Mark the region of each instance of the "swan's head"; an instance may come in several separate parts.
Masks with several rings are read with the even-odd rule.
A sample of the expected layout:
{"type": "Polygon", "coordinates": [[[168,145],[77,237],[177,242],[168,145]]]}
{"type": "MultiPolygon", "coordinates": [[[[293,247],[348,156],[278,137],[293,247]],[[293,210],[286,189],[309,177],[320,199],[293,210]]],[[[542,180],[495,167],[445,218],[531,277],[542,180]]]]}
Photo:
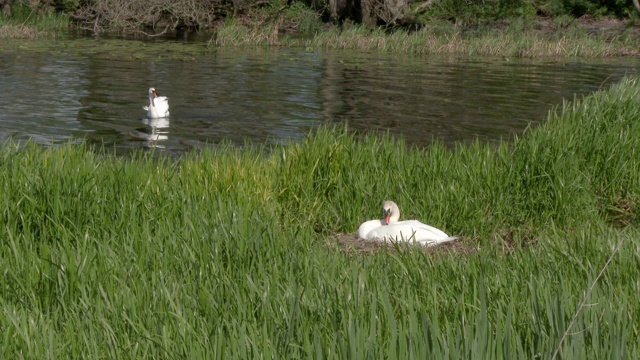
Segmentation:
{"type": "Polygon", "coordinates": [[[386,225],[390,225],[388,224],[393,223],[398,221],[400,217],[400,211],[397,205],[392,201],[384,201],[383,206],[383,223],[386,225]]]}
{"type": "Polygon", "coordinates": [[[158,94],[155,88],[154,87],[150,87],[148,91],[148,93],[150,97],[154,97],[154,98],[158,96],[158,94]]]}

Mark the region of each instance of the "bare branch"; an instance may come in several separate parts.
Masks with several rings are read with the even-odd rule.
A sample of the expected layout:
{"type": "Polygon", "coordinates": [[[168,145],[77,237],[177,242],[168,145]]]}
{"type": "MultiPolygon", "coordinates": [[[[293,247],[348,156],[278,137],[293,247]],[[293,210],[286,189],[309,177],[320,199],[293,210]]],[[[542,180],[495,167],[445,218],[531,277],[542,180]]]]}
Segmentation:
{"type": "MultiPolygon", "coordinates": [[[[428,0],[423,3],[415,8],[414,7],[413,14],[417,14],[422,11],[431,6],[436,0],[428,0]]],[[[633,1],[637,1],[639,0],[635,0],[633,1]]]]}
{"type": "Polygon", "coordinates": [[[604,265],[600,272],[595,279],[584,296],[582,301],[578,307],[572,319],[565,332],[560,340],[558,345],[551,359],[555,360],[561,348],[564,341],[569,334],[572,327],[581,311],[585,306],[586,302],[594,288],[596,284],[607,268],[624,241],[624,238],[621,238],[616,247],[609,258],[604,265]]]}

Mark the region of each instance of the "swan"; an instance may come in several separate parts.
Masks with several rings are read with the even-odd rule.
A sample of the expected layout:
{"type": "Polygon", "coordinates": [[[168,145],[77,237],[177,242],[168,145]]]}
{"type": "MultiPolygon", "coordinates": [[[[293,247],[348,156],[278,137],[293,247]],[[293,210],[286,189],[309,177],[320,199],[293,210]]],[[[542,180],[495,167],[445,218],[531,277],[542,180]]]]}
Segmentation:
{"type": "Polygon", "coordinates": [[[159,96],[154,87],[150,87],[148,91],[149,102],[149,106],[143,106],[143,109],[147,111],[147,118],[164,118],[170,116],[169,109],[168,98],[165,96],[159,96]]]}
{"type": "Polygon", "coordinates": [[[400,210],[396,203],[392,201],[384,201],[383,206],[383,219],[370,220],[361,224],[358,230],[358,237],[365,240],[372,240],[385,241],[390,240],[397,241],[401,240],[406,241],[414,241],[422,245],[431,246],[449,242],[459,238],[456,236],[450,236],[441,230],[414,220],[399,221],[400,215],[400,210]]]}

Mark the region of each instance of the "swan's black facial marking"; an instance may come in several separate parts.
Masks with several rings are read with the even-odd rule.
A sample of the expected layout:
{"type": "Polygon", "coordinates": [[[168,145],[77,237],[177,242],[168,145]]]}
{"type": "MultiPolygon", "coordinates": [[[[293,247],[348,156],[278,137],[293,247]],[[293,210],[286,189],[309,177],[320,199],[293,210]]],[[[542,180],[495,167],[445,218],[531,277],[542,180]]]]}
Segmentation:
{"type": "Polygon", "coordinates": [[[385,225],[387,225],[389,224],[389,220],[391,215],[391,208],[383,208],[384,222],[385,225]]]}

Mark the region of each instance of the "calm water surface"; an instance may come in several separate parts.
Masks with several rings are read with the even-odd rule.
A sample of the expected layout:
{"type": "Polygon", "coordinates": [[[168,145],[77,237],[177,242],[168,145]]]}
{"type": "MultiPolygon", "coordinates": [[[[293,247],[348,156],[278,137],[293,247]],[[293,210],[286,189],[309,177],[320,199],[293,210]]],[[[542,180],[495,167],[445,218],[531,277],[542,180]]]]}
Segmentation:
{"type": "MultiPolygon", "coordinates": [[[[409,144],[426,145],[435,138],[447,143],[479,139],[492,142],[521,132],[529,125],[543,121],[548,111],[566,99],[584,95],[616,82],[626,74],[639,74],[639,59],[538,61],[495,59],[451,59],[428,56],[282,49],[236,50],[205,49],[198,55],[160,47],[160,43],[129,43],[131,54],[114,56],[110,50],[95,50],[101,41],[84,39],[63,41],[56,51],[13,50],[0,52],[0,139],[32,139],[41,144],[55,144],[74,140],[106,145],[122,153],[141,148],[157,148],[174,155],[222,141],[279,144],[299,139],[322,124],[345,124],[357,131],[384,131],[403,136],[409,144]],[[170,98],[171,116],[167,119],[148,121],[141,107],[147,103],[147,89],[151,86],[170,98]],[[137,47],[145,47],[146,55],[136,55],[137,47]]],[[[181,46],[198,46],[193,44],[177,44],[181,46]]]]}

